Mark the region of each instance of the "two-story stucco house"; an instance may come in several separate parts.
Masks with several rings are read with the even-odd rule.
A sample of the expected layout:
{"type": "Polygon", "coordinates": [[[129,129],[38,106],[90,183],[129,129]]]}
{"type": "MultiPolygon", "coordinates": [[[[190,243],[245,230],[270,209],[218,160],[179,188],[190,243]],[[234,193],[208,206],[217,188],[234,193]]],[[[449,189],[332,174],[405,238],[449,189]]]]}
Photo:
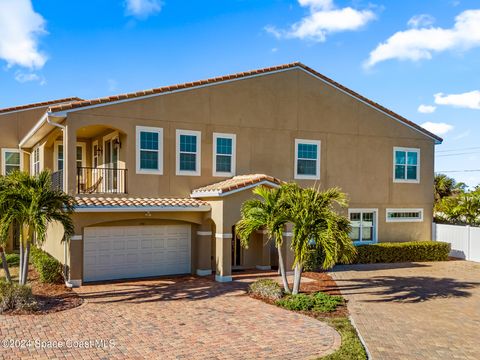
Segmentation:
{"type": "MultiPolygon", "coordinates": [[[[62,231],[55,223],[50,227],[44,248],[69,267],[69,282],[77,285],[83,282],[187,273],[202,275],[215,273],[217,281],[229,281],[233,269],[255,267],[265,269],[276,265],[276,255],[262,232],[256,233],[249,250],[242,249],[235,235],[235,223],[239,220],[241,203],[252,196],[251,189],[257,185],[276,186],[282,181],[295,181],[304,186],[339,187],[348,194],[350,201],[348,215],[352,223],[352,241],[358,244],[394,241],[429,240],[431,235],[434,165],[434,146],[443,140],[414,123],[299,63],[284,65],[200,81],[92,100],[69,99],[0,110],[0,126],[1,168],[4,174],[19,167],[35,174],[45,168],[52,169],[54,185],[77,197],[78,203],[74,216],[75,236],[67,243],[62,243],[62,231]]],[[[291,233],[285,229],[285,257],[291,266],[293,256],[287,247],[291,233]]],[[[13,234],[10,247],[16,246],[13,234]]]]}

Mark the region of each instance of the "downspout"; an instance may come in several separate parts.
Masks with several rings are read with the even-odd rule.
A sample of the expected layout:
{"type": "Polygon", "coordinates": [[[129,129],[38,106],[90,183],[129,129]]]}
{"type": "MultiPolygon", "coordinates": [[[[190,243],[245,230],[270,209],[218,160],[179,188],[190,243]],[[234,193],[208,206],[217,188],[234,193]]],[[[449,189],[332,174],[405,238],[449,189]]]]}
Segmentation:
{"type": "MultiPolygon", "coordinates": [[[[70,288],[74,287],[73,286],[69,281],[67,262],[68,252],[67,243],[67,239],[65,236],[64,243],[64,273],[65,285],[70,288]]],[[[47,112],[46,119],[46,120],[48,124],[61,129],[62,133],[62,143],[65,149],[66,139],[66,126],[58,123],[52,122],[49,116],[51,112],[47,112]]],[[[67,180],[65,172],[62,177],[63,183],[63,190],[67,189],[67,180]]],[[[65,164],[63,170],[65,171],[65,164]]],[[[65,163],[65,158],[64,160],[64,165],[65,163]]]]}

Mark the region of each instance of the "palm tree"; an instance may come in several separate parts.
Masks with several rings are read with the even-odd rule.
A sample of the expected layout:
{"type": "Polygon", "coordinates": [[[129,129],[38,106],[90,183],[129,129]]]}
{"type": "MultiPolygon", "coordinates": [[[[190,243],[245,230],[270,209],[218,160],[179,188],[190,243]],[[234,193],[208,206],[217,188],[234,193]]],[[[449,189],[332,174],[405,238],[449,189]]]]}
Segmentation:
{"type": "Polygon", "coordinates": [[[240,239],[243,247],[248,248],[251,235],[257,230],[264,229],[267,233],[269,241],[274,240],[278,252],[279,268],[285,293],[290,293],[290,288],[287,279],[283,257],[281,248],[283,243],[283,233],[287,220],[287,215],[282,206],[282,189],[275,189],[259,186],[253,190],[253,194],[257,195],[259,198],[247,200],[242,206],[241,213],[241,220],[238,221],[235,228],[236,232],[240,239]]]}
{"type": "Polygon", "coordinates": [[[31,244],[41,245],[45,240],[48,225],[53,222],[59,222],[64,228],[64,240],[73,235],[74,227],[70,216],[74,209],[74,198],[52,187],[50,171],[43,171],[37,176],[31,176],[23,172],[14,172],[5,177],[5,185],[0,192],[0,202],[2,206],[2,211],[0,215],[0,237],[4,242],[7,237],[9,230],[15,220],[20,225],[20,266],[19,283],[24,285],[27,281],[30,248],[31,244]]]}
{"type": "Polygon", "coordinates": [[[295,270],[293,294],[298,294],[300,287],[302,271],[305,262],[313,250],[321,252],[323,260],[321,266],[325,269],[331,268],[339,261],[346,263],[352,261],[356,251],[349,236],[350,228],[349,220],[335,211],[335,206],[346,207],[347,203],[346,195],[337,188],[328,189],[324,191],[320,191],[314,188],[302,188],[294,183],[282,185],[283,191],[283,196],[288,215],[288,219],[293,225],[293,235],[291,247],[294,253],[294,266],[295,270]]]}
{"type": "MultiPolygon", "coordinates": [[[[1,238],[0,241],[0,258],[2,262],[2,265],[7,282],[11,283],[11,276],[9,270],[8,264],[6,258],[4,249],[6,246],[6,237],[5,239],[1,238]]],[[[2,175],[2,177],[0,177],[0,192],[2,192],[5,187],[6,181],[5,183],[5,179],[2,175]]],[[[0,202],[0,214],[3,214],[5,208],[5,204],[2,202],[0,202]]]]}

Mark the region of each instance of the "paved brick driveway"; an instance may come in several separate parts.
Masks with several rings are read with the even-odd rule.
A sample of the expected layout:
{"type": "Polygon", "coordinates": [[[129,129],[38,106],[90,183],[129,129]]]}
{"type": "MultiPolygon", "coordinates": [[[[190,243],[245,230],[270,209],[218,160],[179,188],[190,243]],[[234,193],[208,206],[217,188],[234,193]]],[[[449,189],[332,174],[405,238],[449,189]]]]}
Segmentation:
{"type": "Polygon", "coordinates": [[[384,359],[436,359],[480,359],[480,264],[466,261],[450,261],[448,262],[401,264],[358,265],[337,267],[332,274],[343,294],[349,301],[348,307],[355,322],[367,345],[373,359],[377,360],[384,359]]]}
{"type": "Polygon", "coordinates": [[[188,359],[300,359],[316,357],[331,352],[340,345],[340,337],[332,328],[317,320],[283,310],[250,298],[244,295],[245,282],[222,284],[191,277],[100,285],[84,286],[78,290],[86,300],[86,304],[71,310],[43,316],[0,316],[0,338],[55,340],[71,339],[76,340],[114,339],[115,346],[111,348],[71,349],[29,349],[10,351],[0,348],[0,358],[10,359],[23,358],[58,358],[105,359],[109,358],[188,359]]]}

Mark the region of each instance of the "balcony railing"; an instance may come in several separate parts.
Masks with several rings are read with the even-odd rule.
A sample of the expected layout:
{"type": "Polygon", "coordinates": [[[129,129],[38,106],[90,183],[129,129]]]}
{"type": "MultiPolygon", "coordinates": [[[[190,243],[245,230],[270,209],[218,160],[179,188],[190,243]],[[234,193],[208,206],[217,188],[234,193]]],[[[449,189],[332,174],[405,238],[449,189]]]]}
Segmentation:
{"type": "MultiPolygon", "coordinates": [[[[122,194],[127,193],[127,169],[120,169],[112,167],[107,168],[77,167],[76,188],[76,192],[79,194],[94,194],[98,193],[115,194],[122,194]]],[[[52,188],[56,189],[63,190],[63,170],[52,172],[52,188]]]]}
{"type": "Polygon", "coordinates": [[[106,168],[78,167],[77,170],[77,193],[82,194],[109,193],[107,194],[122,194],[127,193],[127,169],[121,169],[113,167],[106,168]]]}

